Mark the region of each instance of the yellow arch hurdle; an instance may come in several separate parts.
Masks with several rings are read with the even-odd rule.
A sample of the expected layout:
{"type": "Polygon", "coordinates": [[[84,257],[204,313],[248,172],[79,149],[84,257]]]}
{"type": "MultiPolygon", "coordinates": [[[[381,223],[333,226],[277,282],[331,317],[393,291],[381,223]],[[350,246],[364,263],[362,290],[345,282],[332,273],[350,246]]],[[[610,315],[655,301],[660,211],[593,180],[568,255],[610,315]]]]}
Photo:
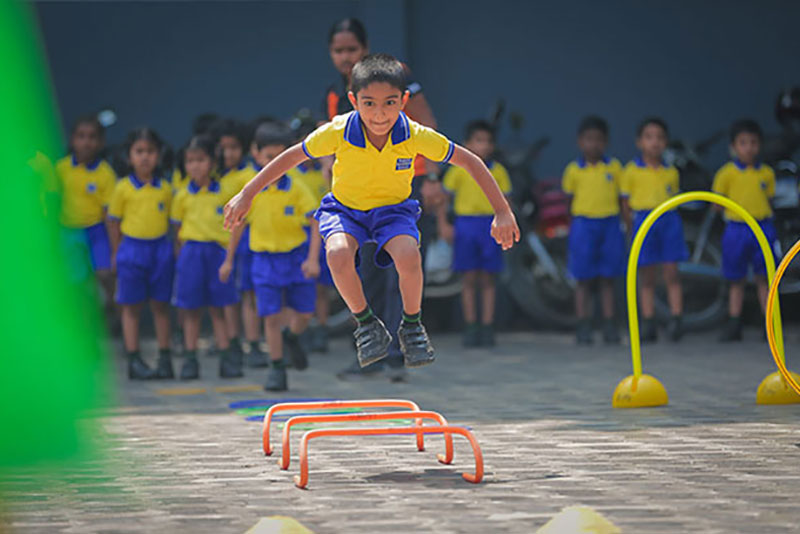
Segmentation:
{"type": "MultiPolygon", "coordinates": [[[[762,396],[762,389],[765,395],[773,391],[773,395],[780,395],[786,404],[800,402],[800,375],[789,371],[786,367],[784,355],[778,344],[779,339],[775,324],[767,320],[766,325],[767,337],[770,350],[780,373],[773,373],[764,380],[759,388],[758,394],[762,396]]],[[[800,250],[800,240],[798,240],[787,253],[780,264],[770,286],[766,307],[767,312],[774,312],[778,299],[777,295],[780,282],[788,266],[800,250]]]]}
{"type": "MultiPolygon", "coordinates": [[[[740,205],[725,197],[711,192],[697,191],[674,196],[657,207],[645,218],[632,243],[627,270],[626,289],[633,374],[623,379],[613,393],[612,406],[616,408],[627,408],[661,406],[668,404],[668,396],[665,388],[655,377],[642,373],[641,350],[637,301],[637,276],[638,260],[645,237],[658,218],[666,212],[684,203],[695,201],[704,201],[720,205],[737,213],[754,233],[765,258],[768,282],[772,283],[775,275],[775,264],[768,241],[755,219],[740,205]]],[[[776,372],[765,378],[758,390],[757,401],[763,404],[781,404],[786,403],[785,389],[776,388],[774,383],[776,372]]],[[[779,307],[771,314],[766,315],[772,319],[771,323],[774,327],[775,350],[778,355],[776,361],[784,362],[782,328],[779,307]]],[[[773,299],[777,304],[777,295],[773,299]]]]}

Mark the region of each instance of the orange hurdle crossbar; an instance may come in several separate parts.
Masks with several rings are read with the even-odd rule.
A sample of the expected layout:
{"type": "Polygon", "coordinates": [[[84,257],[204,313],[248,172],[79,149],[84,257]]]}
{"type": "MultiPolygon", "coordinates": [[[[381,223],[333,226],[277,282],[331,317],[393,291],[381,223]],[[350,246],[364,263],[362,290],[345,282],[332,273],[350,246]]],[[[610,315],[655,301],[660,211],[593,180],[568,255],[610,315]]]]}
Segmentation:
{"type": "MultiPolygon", "coordinates": [[[[290,411],[341,408],[403,408],[414,411],[419,411],[419,406],[412,401],[397,399],[370,399],[372,400],[321,401],[311,402],[281,403],[273,405],[266,411],[263,422],[262,437],[263,453],[268,456],[272,454],[272,449],[270,445],[270,426],[274,414],[280,411],[290,411]]],[[[420,431],[417,435],[417,447],[419,451],[424,451],[424,436],[420,431]]],[[[422,427],[422,420],[418,418],[415,422],[417,427],[422,427]]]]}
{"type": "MultiPolygon", "coordinates": [[[[353,414],[326,414],[292,417],[284,424],[282,439],[282,458],[277,462],[281,469],[285,470],[289,468],[290,462],[290,433],[291,427],[298,424],[366,421],[404,419],[431,419],[437,421],[442,428],[448,426],[447,420],[441,414],[431,411],[403,411],[401,412],[361,413],[353,414]]],[[[453,457],[453,447],[452,436],[445,431],[444,435],[445,443],[445,455],[438,454],[437,459],[444,464],[451,464],[453,457]]]]}
{"type": "Polygon", "coordinates": [[[475,460],[475,474],[463,473],[462,477],[467,481],[476,484],[482,481],[484,472],[482,451],[472,432],[463,427],[449,426],[428,426],[426,427],[399,427],[377,428],[345,428],[317,429],[306,432],[302,437],[300,449],[300,475],[294,477],[296,486],[300,488],[306,488],[308,481],[308,446],[311,439],[327,436],[381,435],[404,434],[411,434],[420,433],[427,434],[431,433],[458,434],[464,436],[469,442],[472,448],[475,460]]]}

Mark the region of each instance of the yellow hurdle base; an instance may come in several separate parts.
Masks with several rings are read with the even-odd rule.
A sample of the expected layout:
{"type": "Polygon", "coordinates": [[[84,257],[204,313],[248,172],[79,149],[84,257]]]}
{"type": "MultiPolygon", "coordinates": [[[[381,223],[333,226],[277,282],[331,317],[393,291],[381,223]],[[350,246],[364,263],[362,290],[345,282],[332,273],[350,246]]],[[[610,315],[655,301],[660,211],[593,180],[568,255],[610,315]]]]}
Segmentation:
{"type": "Polygon", "coordinates": [[[668,404],[668,396],[665,388],[654,376],[643,374],[638,377],[631,375],[622,380],[616,388],[613,395],[612,404],[613,408],[632,408],[662,406],[668,404]]]}
{"type": "MultiPolygon", "coordinates": [[[[758,388],[756,398],[757,404],[771,405],[780,404],[791,404],[800,403],[800,395],[792,389],[779,372],[774,372],[767,376],[761,383],[758,388]]],[[[790,372],[795,381],[800,383],[800,375],[794,372],[790,372]]]]}

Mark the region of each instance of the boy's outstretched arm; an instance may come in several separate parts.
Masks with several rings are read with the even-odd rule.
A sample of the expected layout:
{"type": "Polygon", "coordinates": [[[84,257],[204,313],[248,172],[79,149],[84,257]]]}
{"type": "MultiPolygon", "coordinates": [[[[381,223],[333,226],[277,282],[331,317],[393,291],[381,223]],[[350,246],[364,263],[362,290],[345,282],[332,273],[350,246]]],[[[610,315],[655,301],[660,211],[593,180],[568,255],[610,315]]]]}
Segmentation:
{"type": "Polygon", "coordinates": [[[520,240],[520,231],[513,213],[508,202],[484,162],[477,156],[468,150],[456,144],[450,163],[461,167],[468,171],[481,188],[492,206],[495,214],[491,232],[495,240],[506,250],[520,240]]]}
{"type": "Polygon", "coordinates": [[[233,264],[236,251],[244,230],[244,224],[234,227],[226,252],[226,255],[224,261],[218,270],[219,280],[226,284],[233,270],[233,264]]]}
{"type": "Polygon", "coordinates": [[[251,181],[246,184],[242,190],[227,203],[224,209],[224,227],[229,230],[241,225],[251,206],[253,198],[265,187],[276,181],[288,171],[308,159],[303,150],[302,143],[293,146],[279,155],[261,170],[251,181]]]}

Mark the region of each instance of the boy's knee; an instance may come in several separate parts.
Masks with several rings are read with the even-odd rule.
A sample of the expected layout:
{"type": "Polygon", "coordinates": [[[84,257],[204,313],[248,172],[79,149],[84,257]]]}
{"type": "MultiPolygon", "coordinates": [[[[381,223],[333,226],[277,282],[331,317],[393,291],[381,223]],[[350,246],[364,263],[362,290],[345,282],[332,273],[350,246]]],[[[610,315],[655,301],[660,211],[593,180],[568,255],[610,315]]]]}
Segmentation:
{"type": "Polygon", "coordinates": [[[354,266],[355,250],[345,241],[341,240],[337,240],[332,243],[326,243],[326,257],[329,269],[338,271],[348,267],[349,264],[354,266]]]}
{"type": "Polygon", "coordinates": [[[392,258],[398,272],[407,273],[417,271],[421,271],[422,268],[421,255],[417,247],[407,246],[409,247],[398,247],[398,249],[393,252],[392,258]]]}

